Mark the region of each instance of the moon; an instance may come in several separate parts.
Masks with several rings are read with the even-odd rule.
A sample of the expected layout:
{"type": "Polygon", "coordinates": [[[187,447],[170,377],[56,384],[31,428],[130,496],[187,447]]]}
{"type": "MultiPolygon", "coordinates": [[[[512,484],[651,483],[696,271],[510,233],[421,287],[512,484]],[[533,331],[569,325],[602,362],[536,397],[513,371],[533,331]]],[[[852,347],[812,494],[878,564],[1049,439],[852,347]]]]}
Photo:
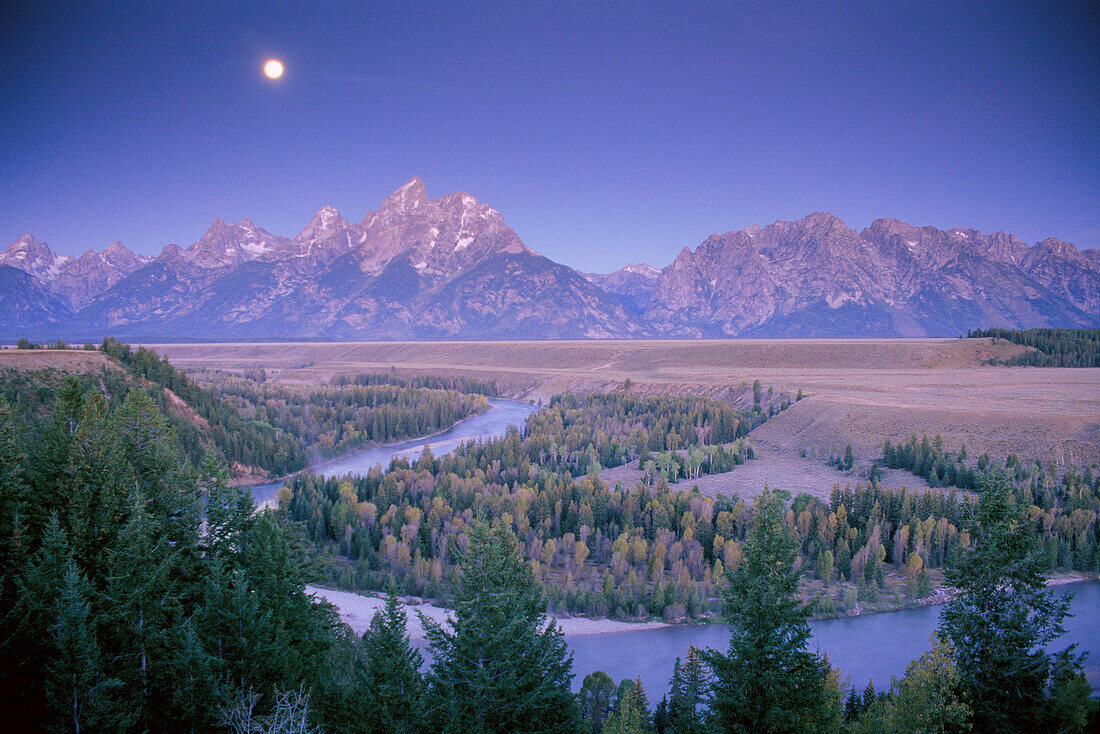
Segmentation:
{"type": "Polygon", "coordinates": [[[264,65],[263,70],[265,75],[270,79],[278,79],[284,74],[284,68],[283,63],[276,59],[269,59],[264,65]]]}

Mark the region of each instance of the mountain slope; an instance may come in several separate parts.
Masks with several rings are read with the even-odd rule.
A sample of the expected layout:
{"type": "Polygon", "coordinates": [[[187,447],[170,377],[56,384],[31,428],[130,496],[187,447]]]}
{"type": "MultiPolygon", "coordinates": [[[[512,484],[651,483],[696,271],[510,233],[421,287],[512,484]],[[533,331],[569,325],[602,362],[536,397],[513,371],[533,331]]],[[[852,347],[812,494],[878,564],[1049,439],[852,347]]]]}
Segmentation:
{"type": "Polygon", "coordinates": [[[42,283],[33,276],[23,270],[6,265],[0,265],[0,312],[3,316],[0,326],[0,336],[12,338],[59,327],[71,314],[67,305],[49,293],[42,283]]]}
{"type": "Polygon", "coordinates": [[[75,310],[83,307],[113,286],[123,278],[150,262],[152,258],[137,255],[117,241],[100,253],[89,250],[76,259],[55,254],[47,243],[39,242],[28,233],[14,242],[0,255],[0,265],[7,265],[28,273],[45,286],[48,291],[75,310]]]}
{"type": "Polygon", "coordinates": [[[848,228],[832,214],[816,213],[799,220],[711,236],[694,251],[686,249],[661,273],[644,316],[655,330],[665,335],[708,336],[949,336],[964,333],[976,323],[1022,327],[1051,326],[1085,327],[1100,324],[1100,270],[1096,259],[1062,243],[1048,241],[1031,248],[1011,235],[960,229],[916,228],[895,220],[879,219],[861,233],[848,228]]]}
{"type": "Polygon", "coordinates": [[[331,207],[322,208],[293,240],[276,236],[246,219],[239,224],[216,220],[201,239],[187,248],[167,247],[159,257],[119,280],[80,311],[63,330],[70,338],[108,333],[129,338],[339,338],[583,338],[640,336],[646,331],[615,297],[597,288],[568,267],[553,262],[525,246],[496,210],[461,192],[430,200],[422,181],[416,177],[397,190],[359,224],[350,223],[331,207]]]}
{"type": "Polygon", "coordinates": [[[133,339],[526,339],[761,336],[766,337],[953,336],[978,326],[1033,327],[1100,327],[1100,255],[1051,238],[1031,247],[1012,235],[957,228],[942,230],[882,218],[858,232],[827,212],[710,236],[694,250],[685,247],[671,264],[660,271],[647,265],[630,265],[610,274],[584,274],[550,260],[526,246],[496,210],[461,191],[431,200],[422,181],[414,177],[358,222],[348,221],[331,207],[322,207],[293,239],[274,234],[244,218],[239,224],[216,219],[200,239],[186,248],[168,244],[157,258],[137,256],[117,242],[102,252],[67,259],[27,234],[0,254],[0,299],[13,314],[0,329],[2,335],[96,341],[107,334],[133,339]]]}
{"type": "Polygon", "coordinates": [[[636,313],[644,311],[651,298],[661,271],[647,264],[629,264],[612,273],[605,274],[591,273],[583,273],[584,277],[599,288],[619,298],[627,308],[636,313]]]}

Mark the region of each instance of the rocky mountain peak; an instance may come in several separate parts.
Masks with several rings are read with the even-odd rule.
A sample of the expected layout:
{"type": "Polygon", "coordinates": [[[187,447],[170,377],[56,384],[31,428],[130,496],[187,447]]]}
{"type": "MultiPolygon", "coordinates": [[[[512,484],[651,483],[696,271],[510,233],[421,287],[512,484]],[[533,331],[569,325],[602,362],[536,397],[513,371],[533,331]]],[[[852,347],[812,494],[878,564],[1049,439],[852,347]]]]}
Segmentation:
{"type": "Polygon", "coordinates": [[[621,270],[625,272],[642,276],[655,278],[660,274],[660,270],[646,263],[641,263],[637,264],[628,264],[621,269],[621,270]]]}
{"type": "Polygon", "coordinates": [[[919,237],[920,229],[912,226],[900,220],[889,218],[880,218],[873,221],[870,226],[863,233],[877,239],[884,239],[893,236],[904,237],[908,236],[912,238],[919,237]]]}
{"type": "Polygon", "coordinates": [[[1065,242],[1053,237],[1049,237],[1036,244],[1036,249],[1039,253],[1055,255],[1059,257],[1071,260],[1076,259],[1079,253],[1078,249],[1071,243],[1065,242]]]}
{"type": "Polygon", "coordinates": [[[896,219],[878,219],[860,233],[829,212],[712,235],[695,248],[684,247],[672,264],[660,271],[646,264],[630,264],[608,274],[582,274],[530,251],[497,211],[463,191],[429,200],[423,181],[416,176],[392,194],[360,224],[346,222],[334,207],[323,206],[292,241],[269,233],[246,217],[238,224],[217,219],[191,247],[166,246],[154,265],[119,243],[76,259],[59,257],[45,244],[26,234],[0,254],[7,279],[30,284],[59,307],[38,321],[65,338],[73,328],[94,336],[109,324],[123,332],[183,337],[468,338],[562,338],[623,336],[907,336],[959,334],[976,325],[1100,326],[1100,254],[1051,238],[1029,248],[1017,236],[960,228],[915,227],[896,219]]]}
{"type": "Polygon", "coordinates": [[[5,254],[20,251],[24,251],[45,246],[44,243],[40,243],[37,239],[30,234],[26,233],[11,243],[5,250],[5,254]]]}
{"type": "Polygon", "coordinates": [[[378,213],[408,213],[424,205],[429,201],[424,183],[419,176],[415,176],[384,200],[378,213]]]}
{"type": "Polygon", "coordinates": [[[800,220],[796,220],[796,223],[804,223],[805,225],[820,229],[835,229],[840,228],[847,229],[845,223],[837,216],[829,212],[814,212],[800,220]]]}
{"type": "Polygon", "coordinates": [[[347,226],[348,223],[344,219],[338,210],[330,206],[324,206],[312,217],[308,225],[294,238],[296,241],[316,236],[322,232],[347,226]]]}
{"type": "Polygon", "coordinates": [[[364,237],[362,228],[346,221],[335,207],[324,206],[312,217],[308,225],[301,230],[291,241],[291,249],[295,258],[306,258],[311,262],[326,264],[361,243],[364,237]]]}
{"type": "Polygon", "coordinates": [[[242,263],[250,260],[276,258],[285,253],[289,241],[285,238],[277,236],[255,225],[251,218],[245,218],[239,224],[225,221],[218,217],[199,240],[184,251],[184,256],[191,264],[204,268],[219,268],[242,263]]]}
{"type": "Polygon", "coordinates": [[[647,264],[629,264],[609,274],[583,273],[586,279],[598,287],[618,297],[628,308],[637,313],[642,312],[650,300],[661,271],[647,264]]]}
{"type": "Polygon", "coordinates": [[[45,281],[51,281],[56,279],[62,268],[71,258],[67,256],[57,255],[46,242],[41,242],[29,234],[25,234],[10,244],[0,256],[0,265],[6,265],[19,269],[45,281]]]}

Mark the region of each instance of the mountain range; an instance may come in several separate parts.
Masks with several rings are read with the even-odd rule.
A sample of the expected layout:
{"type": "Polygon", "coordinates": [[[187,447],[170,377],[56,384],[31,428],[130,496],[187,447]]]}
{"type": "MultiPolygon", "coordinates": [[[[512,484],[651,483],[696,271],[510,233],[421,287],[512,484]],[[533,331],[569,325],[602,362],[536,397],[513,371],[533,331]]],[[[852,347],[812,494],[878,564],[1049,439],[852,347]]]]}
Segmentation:
{"type": "Polygon", "coordinates": [[[1031,246],[1012,235],[958,228],[942,230],[881,218],[862,231],[852,230],[832,214],[816,213],[799,220],[712,235],[693,250],[687,247],[664,269],[632,264],[610,274],[581,273],[529,249],[496,210],[461,192],[429,200],[423,181],[414,177],[357,224],[324,206],[294,238],[274,235],[246,218],[237,224],[216,220],[199,240],[186,248],[168,244],[157,257],[138,256],[119,243],[71,259],[26,234],[0,254],[0,336],[81,341],[111,335],[134,340],[243,339],[568,339],[665,337],[954,336],[976,327],[1100,327],[1100,254],[1051,238],[1031,246]]]}

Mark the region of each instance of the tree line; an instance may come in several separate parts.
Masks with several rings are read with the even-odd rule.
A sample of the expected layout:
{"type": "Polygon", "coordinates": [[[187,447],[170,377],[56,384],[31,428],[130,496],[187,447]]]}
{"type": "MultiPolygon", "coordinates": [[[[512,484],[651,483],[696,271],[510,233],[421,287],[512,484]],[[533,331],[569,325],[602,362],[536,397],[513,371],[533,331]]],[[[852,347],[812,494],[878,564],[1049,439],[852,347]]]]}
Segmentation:
{"type": "Polygon", "coordinates": [[[924,435],[919,441],[914,434],[906,443],[895,446],[887,439],[884,444],[883,461],[886,466],[904,469],[924,478],[933,486],[953,486],[978,491],[990,481],[1005,479],[1017,505],[1028,508],[1032,527],[1048,546],[1048,555],[1052,566],[1089,572],[1100,572],[1100,550],[1097,543],[1100,532],[1100,475],[1093,475],[1091,467],[1064,467],[1060,471],[1052,465],[1044,466],[1040,460],[1025,464],[1016,454],[1010,454],[1001,467],[985,453],[971,463],[964,443],[958,452],[945,451],[942,439],[938,435],[931,441],[924,435]]]}
{"type": "Polygon", "coordinates": [[[1100,329],[1062,329],[1040,328],[1026,330],[999,328],[969,330],[967,338],[998,338],[1029,347],[1035,350],[998,362],[1008,365],[1047,367],[1100,367],[1100,329]]]}
{"type": "MultiPolygon", "coordinates": [[[[261,372],[255,379],[214,372],[200,382],[148,348],[136,348],[112,338],[105,338],[98,349],[122,369],[78,376],[85,388],[96,386],[112,404],[122,401],[133,387],[155,385],[162,389],[148,391],[163,413],[170,418],[183,454],[195,464],[214,446],[231,466],[247,470],[260,469],[278,477],[306,468],[312,456],[333,456],[371,444],[402,440],[444,430],[460,420],[489,410],[484,394],[496,394],[495,384],[470,378],[428,376],[407,378],[394,374],[343,376],[333,385],[299,388],[269,383],[261,372]]],[[[49,370],[6,370],[0,377],[0,389],[31,429],[56,394],[65,374],[49,370]]],[[[23,348],[41,348],[24,339],[20,341],[23,348]]],[[[69,345],[60,342],[48,348],[69,349],[69,345]]],[[[84,350],[95,351],[96,345],[86,344],[84,350]]]]}
{"type": "Polygon", "coordinates": [[[473,387],[485,387],[485,383],[443,379],[402,379],[389,375],[360,375],[339,380],[332,385],[302,387],[255,380],[226,374],[208,377],[214,392],[245,419],[276,427],[285,432],[307,451],[326,457],[336,456],[365,446],[432,434],[448,428],[463,419],[486,412],[490,407],[485,395],[465,391],[473,387]]]}

